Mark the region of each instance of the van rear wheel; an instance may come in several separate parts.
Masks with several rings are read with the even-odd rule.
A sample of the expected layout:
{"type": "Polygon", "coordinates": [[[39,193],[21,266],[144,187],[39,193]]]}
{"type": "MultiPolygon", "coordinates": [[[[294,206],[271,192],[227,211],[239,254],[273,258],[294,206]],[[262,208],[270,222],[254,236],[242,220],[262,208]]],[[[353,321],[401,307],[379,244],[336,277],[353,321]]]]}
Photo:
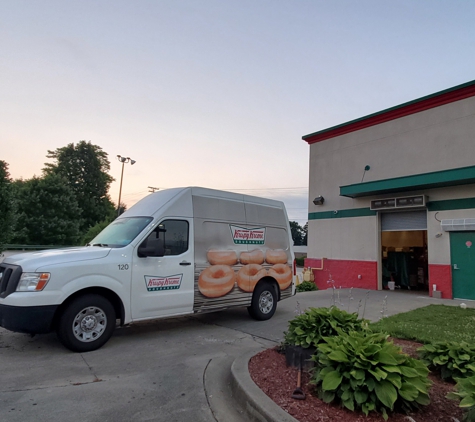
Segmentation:
{"type": "Polygon", "coordinates": [[[110,301],[101,295],[93,294],[86,294],[73,300],[62,313],[60,317],[57,329],[57,335],[62,344],[69,349],[76,352],[86,352],[98,349],[106,343],[111,337],[115,327],[116,319],[115,311],[110,301]]]}
{"type": "Polygon", "coordinates": [[[267,282],[260,282],[256,287],[254,291],[252,300],[251,305],[247,308],[249,313],[251,317],[257,320],[267,320],[271,318],[276,311],[277,303],[277,294],[275,288],[271,283],[267,282]]]}

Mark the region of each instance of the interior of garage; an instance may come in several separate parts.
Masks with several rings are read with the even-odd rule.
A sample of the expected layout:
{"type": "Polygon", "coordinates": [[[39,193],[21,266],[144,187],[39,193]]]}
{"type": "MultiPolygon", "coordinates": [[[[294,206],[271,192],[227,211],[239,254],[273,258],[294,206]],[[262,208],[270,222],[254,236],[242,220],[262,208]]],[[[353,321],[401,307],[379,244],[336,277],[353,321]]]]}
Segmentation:
{"type": "Polygon", "coordinates": [[[428,264],[427,231],[427,212],[424,208],[416,210],[404,210],[393,212],[381,212],[381,235],[382,275],[383,289],[398,289],[428,291],[428,264]]]}
{"type": "Polygon", "coordinates": [[[417,290],[428,291],[428,266],[427,243],[427,230],[412,230],[410,231],[381,231],[382,260],[382,273],[383,289],[388,289],[392,287],[390,282],[394,282],[394,289],[417,290]]]}

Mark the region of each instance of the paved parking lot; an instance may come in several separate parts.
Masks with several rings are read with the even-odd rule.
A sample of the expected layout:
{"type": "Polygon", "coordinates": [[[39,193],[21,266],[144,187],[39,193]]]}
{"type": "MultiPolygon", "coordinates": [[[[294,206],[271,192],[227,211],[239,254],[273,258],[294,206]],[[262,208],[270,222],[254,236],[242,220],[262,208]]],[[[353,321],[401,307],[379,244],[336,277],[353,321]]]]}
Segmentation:
{"type": "MultiPolygon", "coordinates": [[[[288,322],[297,312],[311,306],[329,306],[335,301],[341,309],[364,312],[367,319],[378,320],[383,314],[390,315],[435,303],[458,305],[460,301],[437,300],[416,292],[383,292],[346,289],[338,293],[329,290],[299,294],[290,299],[280,302],[276,313],[270,321],[260,322],[250,319],[245,309],[237,309],[205,315],[149,322],[118,329],[110,341],[102,348],[91,353],[77,354],[64,349],[53,334],[32,337],[0,329],[0,357],[1,367],[0,400],[0,421],[46,421],[50,422],[85,421],[97,422],[114,421],[216,421],[225,422],[239,420],[238,408],[226,392],[226,374],[230,365],[235,358],[250,351],[256,352],[280,343],[288,322]]],[[[468,307],[475,307],[474,302],[466,302],[468,307]]]]}

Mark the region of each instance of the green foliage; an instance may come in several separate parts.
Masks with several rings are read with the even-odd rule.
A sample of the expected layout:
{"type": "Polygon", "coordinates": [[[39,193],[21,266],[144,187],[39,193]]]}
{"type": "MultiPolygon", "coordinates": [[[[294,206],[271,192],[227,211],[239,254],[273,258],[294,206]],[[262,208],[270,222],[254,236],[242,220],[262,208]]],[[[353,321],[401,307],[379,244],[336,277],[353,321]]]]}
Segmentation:
{"type": "Polygon", "coordinates": [[[304,263],[305,257],[298,257],[298,258],[296,257],[295,259],[297,267],[298,266],[303,267],[304,265],[304,263]]]}
{"type": "Polygon", "coordinates": [[[98,223],[89,229],[82,239],[81,242],[82,245],[86,245],[88,243],[93,239],[106,227],[113,221],[113,218],[111,218],[98,223]]]}
{"type": "Polygon", "coordinates": [[[16,203],[14,199],[14,192],[11,179],[8,170],[8,164],[4,161],[0,160],[0,252],[4,251],[4,245],[10,243],[13,233],[13,232],[16,221],[16,203]]]}
{"type": "Polygon", "coordinates": [[[455,391],[448,393],[447,398],[456,400],[460,400],[459,407],[463,408],[467,410],[464,416],[463,420],[467,422],[475,422],[475,376],[473,375],[466,378],[456,378],[457,383],[455,387],[455,391]]]}
{"type": "Polygon", "coordinates": [[[69,186],[61,176],[53,174],[42,178],[34,177],[26,181],[18,180],[13,183],[15,188],[18,208],[18,216],[17,228],[12,239],[12,243],[36,245],[77,245],[80,237],[79,230],[81,209],[80,211],[74,194],[69,186]]]}
{"type": "Polygon", "coordinates": [[[327,403],[336,401],[351,411],[362,410],[367,416],[370,411],[381,412],[386,420],[388,411],[399,410],[407,412],[416,408],[420,405],[427,405],[430,401],[428,394],[430,383],[428,376],[429,371],[423,363],[402,353],[400,348],[387,341],[387,335],[382,333],[358,332],[354,331],[349,333],[341,332],[338,336],[326,337],[317,347],[317,354],[312,357],[316,364],[311,382],[316,385],[319,397],[327,403]]]}
{"type": "Polygon", "coordinates": [[[303,227],[298,224],[298,222],[292,221],[288,222],[290,223],[291,235],[295,246],[307,245],[307,239],[308,223],[303,227]]]}
{"type": "Polygon", "coordinates": [[[299,346],[305,348],[317,346],[325,336],[332,336],[337,335],[341,332],[358,331],[365,329],[367,322],[366,320],[359,320],[357,313],[350,313],[341,310],[335,307],[329,308],[309,308],[303,313],[299,315],[289,322],[289,327],[284,340],[285,344],[299,346]]]}
{"type": "Polygon", "coordinates": [[[104,220],[115,208],[108,195],[110,185],[114,179],[109,175],[110,165],[107,154],[98,146],[86,141],[80,141],[75,146],[72,142],[65,147],[59,148],[53,151],[48,150],[48,158],[55,160],[55,163],[45,163],[45,167],[43,171],[45,175],[55,174],[64,177],[75,195],[78,204],[81,210],[81,215],[82,219],[80,227],[81,232],[85,232],[91,227],[104,220]]]}
{"type": "Polygon", "coordinates": [[[399,314],[385,318],[374,324],[371,324],[371,328],[375,331],[381,331],[386,332],[393,337],[410,340],[415,340],[424,343],[433,343],[439,341],[455,341],[459,342],[464,341],[468,343],[475,343],[475,309],[463,309],[458,307],[442,305],[431,305],[408,312],[399,314]]]}
{"type": "Polygon", "coordinates": [[[313,282],[307,281],[303,281],[302,283],[296,286],[296,291],[299,292],[315,291],[318,290],[318,289],[315,283],[313,282]]]}
{"type": "Polygon", "coordinates": [[[425,345],[418,349],[419,355],[424,362],[432,369],[440,371],[441,377],[445,380],[453,380],[451,379],[473,376],[475,373],[475,345],[464,342],[452,342],[437,342],[425,345]]]}

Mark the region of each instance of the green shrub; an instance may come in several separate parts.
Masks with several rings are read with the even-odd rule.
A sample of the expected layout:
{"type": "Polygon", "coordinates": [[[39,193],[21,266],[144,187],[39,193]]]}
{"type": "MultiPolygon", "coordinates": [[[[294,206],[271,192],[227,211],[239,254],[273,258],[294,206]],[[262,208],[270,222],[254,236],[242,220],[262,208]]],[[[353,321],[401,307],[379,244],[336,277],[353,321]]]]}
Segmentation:
{"type": "Polygon", "coordinates": [[[297,266],[302,267],[304,266],[304,263],[305,257],[297,257],[295,258],[296,264],[297,266]]]}
{"type": "Polygon", "coordinates": [[[464,416],[463,420],[469,422],[475,422],[475,376],[471,376],[466,378],[456,378],[457,383],[455,387],[456,391],[451,392],[447,394],[447,398],[456,400],[460,400],[459,407],[464,408],[467,410],[464,416]]]}
{"type": "Polygon", "coordinates": [[[90,228],[84,236],[81,241],[81,244],[84,245],[88,243],[98,235],[104,228],[108,226],[113,219],[108,219],[101,222],[90,228]]]}
{"type": "Polygon", "coordinates": [[[430,368],[439,371],[443,380],[452,380],[456,378],[463,378],[475,375],[475,346],[463,341],[459,342],[447,341],[449,342],[437,342],[425,345],[418,349],[419,356],[430,368]]]}
{"type": "Polygon", "coordinates": [[[339,334],[338,328],[343,332],[355,331],[359,331],[367,327],[368,322],[365,320],[359,320],[357,313],[350,313],[341,310],[335,307],[329,308],[308,308],[303,314],[299,315],[289,322],[289,327],[285,335],[284,343],[290,345],[300,346],[304,348],[315,347],[326,336],[331,336],[339,334]]]}
{"type": "Polygon", "coordinates": [[[419,407],[430,403],[428,392],[430,384],[428,377],[429,370],[423,363],[402,353],[400,348],[387,341],[387,335],[382,333],[356,332],[345,333],[341,332],[339,336],[327,337],[317,346],[318,352],[311,359],[317,362],[311,382],[316,385],[319,397],[327,403],[336,401],[350,410],[360,410],[367,415],[371,411],[382,412],[385,421],[388,417],[387,412],[397,409],[408,412],[419,407]]]}
{"type": "Polygon", "coordinates": [[[318,289],[315,283],[313,282],[307,281],[303,281],[302,283],[296,286],[296,291],[299,292],[315,291],[318,290],[318,289]]]}

